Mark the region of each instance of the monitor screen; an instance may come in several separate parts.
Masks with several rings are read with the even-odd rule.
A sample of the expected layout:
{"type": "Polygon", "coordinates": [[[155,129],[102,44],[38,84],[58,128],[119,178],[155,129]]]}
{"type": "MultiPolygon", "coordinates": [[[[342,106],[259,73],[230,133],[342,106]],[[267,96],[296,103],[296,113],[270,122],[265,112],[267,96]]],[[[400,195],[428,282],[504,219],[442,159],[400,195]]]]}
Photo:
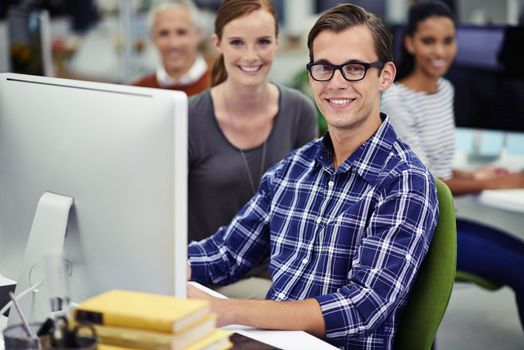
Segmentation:
{"type": "MultiPolygon", "coordinates": [[[[40,242],[26,249],[29,233],[33,236],[34,224],[38,221],[35,212],[44,192],[72,198],[63,251],[71,269],[68,281],[72,300],[76,302],[109,289],[118,288],[184,296],[186,288],[187,248],[187,97],[183,92],[5,73],[0,76],[0,274],[18,281],[17,292],[36,283],[41,279],[39,261],[28,261],[61,243],[54,232],[48,232],[40,242]]],[[[49,303],[44,283],[37,293],[23,298],[21,302],[41,305],[39,311],[29,310],[30,318],[40,322],[49,303]]]]}
{"type": "Polygon", "coordinates": [[[18,73],[49,76],[53,75],[50,35],[49,15],[46,10],[20,6],[10,6],[8,12],[8,36],[9,58],[10,71],[18,73]]]}
{"type": "MultiPolygon", "coordinates": [[[[522,44],[524,37],[524,27],[506,26],[486,26],[458,25],[457,30],[457,55],[446,76],[455,87],[455,101],[454,105],[456,126],[478,129],[490,129],[508,131],[524,132],[524,78],[520,68],[513,62],[522,62],[524,58],[524,48],[522,44]]],[[[403,30],[402,25],[393,28],[394,37],[393,50],[395,61],[399,62],[401,53],[403,30]]]]}

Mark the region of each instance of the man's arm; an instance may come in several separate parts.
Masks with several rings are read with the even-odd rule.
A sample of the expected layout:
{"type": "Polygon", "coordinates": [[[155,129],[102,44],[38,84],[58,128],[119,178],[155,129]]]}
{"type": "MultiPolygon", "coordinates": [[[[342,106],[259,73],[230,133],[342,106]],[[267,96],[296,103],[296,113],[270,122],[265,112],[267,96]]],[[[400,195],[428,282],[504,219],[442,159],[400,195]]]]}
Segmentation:
{"type": "Polygon", "coordinates": [[[280,301],[258,300],[222,299],[213,297],[201,290],[191,285],[188,285],[188,297],[194,299],[204,299],[210,301],[212,310],[218,315],[218,325],[222,326],[230,324],[240,324],[262,329],[289,330],[302,330],[321,338],[325,337],[325,325],[320,306],[316,299],[308,299],[300,301],[280,301]]]}

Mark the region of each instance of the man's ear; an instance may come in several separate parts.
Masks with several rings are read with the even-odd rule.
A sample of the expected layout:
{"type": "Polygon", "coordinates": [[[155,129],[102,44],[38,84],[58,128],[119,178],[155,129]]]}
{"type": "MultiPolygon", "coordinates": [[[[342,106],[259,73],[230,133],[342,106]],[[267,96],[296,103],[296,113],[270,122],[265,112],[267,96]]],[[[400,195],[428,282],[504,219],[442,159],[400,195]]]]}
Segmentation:
{"type": "Polygon", "coordinates": [[[219,54],[222,54],[222,51],[220,45],[220,40],[217,34],[215,33],[213,33],[211,37],[211,40],[215,48],[219,54]]]}
{"type": "Polygon", "coordinates": [[[395,64],[391,61],[385,63],[384,67],[382,69],[379,79],[379,90],[382,91],[386,90],[388,87],[392,85],[395,79],[396,73],[396,68],[395,64]]]}

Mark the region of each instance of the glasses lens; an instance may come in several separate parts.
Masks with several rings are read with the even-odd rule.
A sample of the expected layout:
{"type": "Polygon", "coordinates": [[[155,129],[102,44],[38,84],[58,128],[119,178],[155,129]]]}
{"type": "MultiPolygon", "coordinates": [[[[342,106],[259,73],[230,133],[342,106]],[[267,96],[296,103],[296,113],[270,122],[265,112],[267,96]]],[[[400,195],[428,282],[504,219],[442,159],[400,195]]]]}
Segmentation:
{"type": "Polygon", "coordinates": [[[314,79],[322,81],[331,79],[331,78],[333,74],[333,67],[330,65],[320,64],[316,64],[311,67],[311,74],[314,79]]]}
{"type": "Polygon", "coordinates": [[[356,64],[352,63],[353,64],[348,64],[342,67],[343,72],[345,77],[350,80],[358,80],[363,78],[365,74],[366,70],[365,66],[364,66],[360,64],[356,64]]]}

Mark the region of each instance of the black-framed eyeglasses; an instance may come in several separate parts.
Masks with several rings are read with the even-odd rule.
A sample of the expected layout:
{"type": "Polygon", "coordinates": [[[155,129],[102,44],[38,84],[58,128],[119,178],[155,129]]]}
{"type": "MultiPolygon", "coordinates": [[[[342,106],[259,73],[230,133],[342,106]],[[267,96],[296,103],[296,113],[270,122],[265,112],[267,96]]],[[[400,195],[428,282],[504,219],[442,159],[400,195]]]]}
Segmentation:
{"type": "Polygon", "coordinates": [[[335,65],[327,63],[317,63],[311,62],[306,65],[306,67],[312,78],[317,81],[328,81],[332,79],[336,70],[339,70],[346,81],[359,81],[365,78],[367,70],[373,67],[382,68],[385,64],[379,60],[374,62],[369,63],[357,61],[352,61],[339,65],[335,65]]]}

